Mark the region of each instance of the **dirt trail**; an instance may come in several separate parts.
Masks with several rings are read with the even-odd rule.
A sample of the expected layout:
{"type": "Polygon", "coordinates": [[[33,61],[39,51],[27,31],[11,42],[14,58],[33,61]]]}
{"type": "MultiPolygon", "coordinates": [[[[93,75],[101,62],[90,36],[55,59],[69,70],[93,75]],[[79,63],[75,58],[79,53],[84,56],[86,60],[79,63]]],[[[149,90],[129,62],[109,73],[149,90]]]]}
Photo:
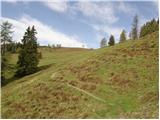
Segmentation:
{"type": "MultiPolygon", "coordinates": [[[[98,97],[84,90],[77,87],[71,85],[67,83],[66,85],[71,88],[74,89],[75,89],[83,93],[84,93],[89,96],[95,99],[96,100],[101,101],[99,102],[108,103],[103,99],[98,97]]],[[[54,76],[55,78],[56,72],[52,74],[51,77],[53,80],[54,76]]],[[[111,104],[110,103],[110,105],[111,105],[111,104]]]]}
{"type": "Polygon", "coordinates": [[[52,79],[55,77],[56,73],[55,71],[51,76],[52,79]]]}
{"type": "Polygon", "coordinates": [[[106,103],[106,101],[98,97],[97,97],[94,95],[84,90],[77,87],[73,86],[69,84],[67,84],[67,86],[75,89],[86,94],[91,97],[95,99],[104,103],[106,103]]]}

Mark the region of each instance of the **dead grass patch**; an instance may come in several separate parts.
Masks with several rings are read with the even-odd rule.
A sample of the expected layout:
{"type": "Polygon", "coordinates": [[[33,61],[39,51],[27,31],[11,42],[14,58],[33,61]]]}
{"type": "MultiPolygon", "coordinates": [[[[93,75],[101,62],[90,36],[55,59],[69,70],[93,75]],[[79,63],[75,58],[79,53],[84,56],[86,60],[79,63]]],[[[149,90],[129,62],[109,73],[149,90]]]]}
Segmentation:
{"type": "Polygon", "coordinates": [[[13,107],[14,111],[19,112],[26,112],[26,110],[25,106],[20,103],[19,103],[15,102],[17,103],[12,103],[11,106],[12,109],[13,107]]]}
{"type": "Polygon", "coordinates": [[[157,93],[155,92],[149,92],[147,93],[141,97],[140,96],[140,100],[141,104],[144,104],[150,102],[158,102],[159,98],[158,91],[157,93]]]}

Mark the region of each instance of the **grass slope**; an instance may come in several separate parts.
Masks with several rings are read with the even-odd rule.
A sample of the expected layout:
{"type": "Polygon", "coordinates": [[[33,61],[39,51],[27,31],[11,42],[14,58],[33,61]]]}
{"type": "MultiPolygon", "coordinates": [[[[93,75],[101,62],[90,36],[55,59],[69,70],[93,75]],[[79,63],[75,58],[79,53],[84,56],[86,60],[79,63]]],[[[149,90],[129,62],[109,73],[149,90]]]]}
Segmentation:
{"type": "MultiPolygon", "coordinates": [[[[133,41],[130,41],[110,47],[94,50],[75,50],[60,49],[55,51],[47,48],[41,48],[43,57],[40,62],[40,67],[48,65],[48,67],[34,74],[23,77],[8,84],[2,88],[2,118],[158,118],[158,52],[158,31],[141,39],[133,41]]],[[[11,61],[13,65],[16,63],[16,55],[13,55],[11,61]]]]}

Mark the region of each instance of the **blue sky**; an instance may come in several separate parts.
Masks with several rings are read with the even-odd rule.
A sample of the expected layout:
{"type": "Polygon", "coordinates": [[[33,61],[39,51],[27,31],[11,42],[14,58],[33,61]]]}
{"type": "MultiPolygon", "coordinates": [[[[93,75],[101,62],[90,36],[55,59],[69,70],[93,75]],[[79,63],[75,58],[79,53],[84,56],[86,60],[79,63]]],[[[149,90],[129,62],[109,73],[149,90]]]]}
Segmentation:
{"type": "Polygon", "coordinates": [[[15,31],[13,35],[13,40],[20,41],[24,33],[26,28],[30,25],[34,25],[37,30],[38,34],[37,35],[38,41],[41,45],[54,44],[61,44],[65,47],[82,47],[82,44],[89,48],[98,48],[100,40],[104,37],[108,39],[111,33],[114,35],[117,43],[119,40],[119,34],[124,28],[127,32],[127,36],[130,31],[133,18],[136,13],[139,17],[139,24],[140,26],[147,21],[153,18],[158,18],[158,2],[156,1],[113,1],[88,1],[90,0],[84,1],[66,1],[54,0],[46,1],[48,0],[40,1],[20,1],[12,0],[10,1],[4,1],[1,3],[2,21],[7,20],[13,24],[13,30],[15,31]]]}

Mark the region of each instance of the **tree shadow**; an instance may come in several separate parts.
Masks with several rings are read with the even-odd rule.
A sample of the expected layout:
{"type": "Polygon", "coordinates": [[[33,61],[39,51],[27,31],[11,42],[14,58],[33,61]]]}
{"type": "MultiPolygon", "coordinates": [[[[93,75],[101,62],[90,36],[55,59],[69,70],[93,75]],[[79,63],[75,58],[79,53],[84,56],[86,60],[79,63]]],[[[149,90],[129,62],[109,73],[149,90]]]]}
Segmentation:
{"type": "MultiPolygon", "coordinates": [[[[26,76],[28,76],[28,75],[22,76],[22,77],[19,77],[15,75],[13,77],[10,78],[5,80],[3,83],[1,79],[1,87],[3,87],[10,83],[14,81],[18,81],[20,79],[26,76]]],[[[38,67],[37,71],[34,73],[33,74],[28,74],[31,75],[30,78],[33,74],[38,74],[38,72],[40,72],[41,70],[44,70],[47,69],[52,66],[54,64],[44,65],[44,66],[40,66],[40,67],[38,67]]],[[[25,82],[26,80],[22,80],[17,83],[22,83],[22,82],[25,82]]],[[[39,73],[40,74],[40,73],[39,73]]]]}
{"type": "Polygon", "coordinates": [[[37,73],[38,71],[39,73],[39,71],[47,69],[53,65],[55,64],[53,63],[51,64],[45,65],[38,67],[37,73]]]}

